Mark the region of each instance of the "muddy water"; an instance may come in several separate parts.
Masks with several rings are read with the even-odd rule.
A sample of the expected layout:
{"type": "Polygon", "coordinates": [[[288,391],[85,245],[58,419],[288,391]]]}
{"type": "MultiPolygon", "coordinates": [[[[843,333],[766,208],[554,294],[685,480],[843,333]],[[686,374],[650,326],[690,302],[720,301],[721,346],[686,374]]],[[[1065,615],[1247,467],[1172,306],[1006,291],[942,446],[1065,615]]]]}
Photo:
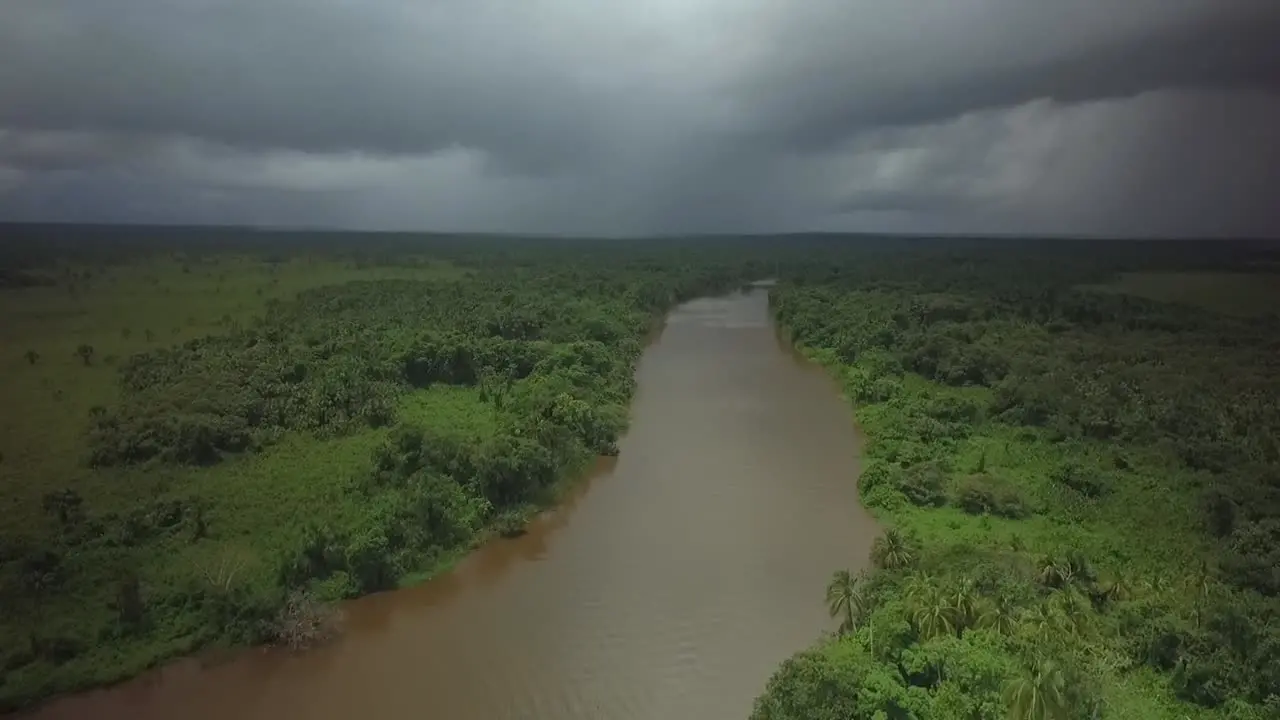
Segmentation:
{"type": "Polygon", "coordinates": [[[147,719],[420,718],[447,720],[743,720],[776,664],[831,626],[822,603],[824,586],[833,568],[862,566],[876,530],[856,498],[857,447],[850,411],[823,372],[797,358],[779,340],[769,320],[765,290],[693,302],[678,309],[640,362],[632,425],[617,459],[605,464],[563,507],[541,519],[525,537],[491,543],[449,575],[412,589],[363,598],[348,605],[345,636],[328,647],[300,654],[255,649],[224,663],[185,661],[124,686],[58,701],[36,715],[41,718],[147,719]]]}

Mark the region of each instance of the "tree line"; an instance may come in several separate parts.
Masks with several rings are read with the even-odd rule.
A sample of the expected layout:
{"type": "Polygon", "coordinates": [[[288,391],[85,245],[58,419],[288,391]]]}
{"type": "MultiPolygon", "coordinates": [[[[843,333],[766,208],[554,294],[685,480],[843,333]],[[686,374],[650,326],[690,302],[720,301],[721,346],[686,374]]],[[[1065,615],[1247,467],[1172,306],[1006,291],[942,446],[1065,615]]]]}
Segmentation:
{"type": "Polygon", "coordinates": [[[669,307],[685,298],[732,289],[749,276],[743,263],[656,263],[640,248],[589,265],[566,253],[460,248],[455,261],[484,256],[486,263],[438,280],[376,280],[321,287],[269,304],[258,322],[229,326],[223,332],[144,352],[117,362],[118,401],[91,410],[84,434],[85,480],[57,485],[43,496],[46,534],[0,538],[0,590],[6,609],[0,653],[0,706],[16,707],[53,693],[118,679],[165,658],[208,646],[278,641],[295,647],[319,640],[331,626],[333,603],[431,573],[491,533],[515,533],[598,455],[616,453],[615,441],[626,426],[635,366],[646,336],[669,307]],[[338,459],[356,471],[325,481],[325,491],[298,486],[327,467],[287,468],[263,479],[277,488],[250,488],[256,495],[317,498],[307,508],[245,508],[237,503],[237,481],[284,446],[315,449],[357,438],[368,456],[338,459]],[[417,397],[457,397],[424,418],[405,413],[417,397]],[[167,478],[158,497],[128,484],[145,475],[167,478]],[[91,498],[108,492],[125,499],[108,510],[91,498]]]}
{"type": "Polygon", "coordinates": [[[838,633],[784,663],[756,703],[754,718],[1020,718],[1189,717],[1265,718],[1280,714],[1280,404],[1280,375],[1274,362],[1280,341],[1278,317],[1232,318],[1189,307],[1081,289],[1122,269],[1185,267],[1192,262],[1233,267],[1220,253],[1196,260],[1177,247],[1151,249],[1139,263],[1126,247],[1090,246],[1087,254],[1065,244],[1046,248],[1007,246],[997,255],[977,246],[846,250],[834,261],[797,269],[771,294],[774,313],[796,343],[839,376],[868,438],[868,461],[859,481],[863,501],[890,527],[873,549],[870,571],[836,571],[825,596],[838,633]]]}

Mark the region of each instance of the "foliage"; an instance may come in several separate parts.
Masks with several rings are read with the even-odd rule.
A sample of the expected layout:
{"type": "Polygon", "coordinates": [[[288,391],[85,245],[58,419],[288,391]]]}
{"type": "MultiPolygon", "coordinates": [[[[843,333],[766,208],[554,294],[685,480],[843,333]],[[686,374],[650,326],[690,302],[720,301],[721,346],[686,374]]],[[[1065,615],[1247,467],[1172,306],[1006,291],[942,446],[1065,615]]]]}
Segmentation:
{"type": "Polygon", "coordinates": [[[0,708],[19,707],[51,694],[120,680],[168,657],[208,646],[313,637],[330,602],[430,575],[493,532],[513,533],[595,454],[617,452],[643,341],[657,318],[678,301],[770,275],[781,280],[769,298],[780,325],[842,383],[868,439],[861,497],[889,527],[872,549],[873,573],[835,577],[826,600],[842,631],[784,664],[755,705],[754,718],[964,718],[1004,716],[1270,718],[1280,702],[1280,528],[1279,320],[1264,311],[1266,253],[1247,245],[793,237],[615,242],[221,231],[18,228],[0,238],[0,329],[11,352],[1,359],[0,476],[10,508],[0,519],[0,708]],[[1204,276],[1193,297],[1169,297],[1177,282],[1134,291],[1133,278],[1204,276]],[[1236,287],[1248,289],[1252,302],[1222,299],[1236,287]],[[1231,317],[1195,305],[1233,308],[1231,317]]]}
{"type": "Polygon", "coordinates": [[[875,662],[865,650],[853,643],[830,643],[799,654],[785,661],[755,705],[751,720],[839,720],[880,717],[879,713],[886,717],[905,717],[912,699],[900,678],[875,662]]]}
{"type": "Polygon", "coordinates": [[[331,637],[337,632],[341,618],[340,611],[333,607],[322,603],[302,592],[293,592],[288,596],[271,625],[270,634],[275,641],[295,650],[306,649],[323,642],[331,637]]]}
{"type": "Polygon", "coordinates": [[[1013,519],[1023,518],[1030,514],[1028,503],[1016,485],[985,475],[970,475],[959,482],[955,492],[954,503],[966,512],[973,514],[982,514],[987,513],[1013,519]]]}
{"type": "MultiPolygon", "coordinates": [[[[1066,245],[957,243],[895,248],[850,247],[794,272],[772,292],[771,305],[793,341],[841,380],[870,442],[859,486],[864,501],[890,526],[870,550],[874,573],[857,585],[862,619],[851,633],[844,613],[840,635],[784,664],[757,703],[756,717],[820,717],[828,706],[850,718],[1100,717],[1110,705],[1134,717],[1263,717],[1280,702],[1280,440],[1280,375],[1274,362],[1280,330],[1277,318],[1210,295],[1230,292],[1233,282],[1205,280],[1175,299],[1176,285],[1148,283],[1140,294],[1174,304],[1123,295],[1126,284],[1098,292],[1112,272],[1206,271],[1204,265],[1250,273],[1250,249],[1160,246],[1140,252],[1120,242],[1072,256],[1066,245]],[[909,699],[892,709],[863,704],[862,678],[888,676],[909,699]],[[981,668],[959,688],[959,668],[981,668]],[[1192,306],[1201,303],[1233,312],[1229,317],[1192,306]],[[847,676],[828,680],[836,657],[847,676]]],[[[1259,290],[1251,277],[1235,284],[1259,290]]]]}
{"type": "Polygon", "coordinates": [[[590,243],[525,245],[508,240],[457,244],[438,238],[396,244],[353,235],[292,245],[288,235],[242,242],[234,235],[210,247],[188,237],[176,254],[172,242],[85,241],[49,258],[30,248],[31,258],[55,283],[20,286],[0,307],[6,333],[48,355],[9,358],[1,389],[17,412],[2,419],[4,449],[47,446],[52,452],[6,459],[0,475],[15,510],[0,519],[0,592],[6,611],[0,622],[0,709],[25,705],[46,695],[122,679],[168,657],[210,645],[275,641],[296,646],[311,644],[331,631],[328,608],[336,601],[432,575],[493,533],[515,534],[599,453],[615,453],[635,385],[633,371],[647,333],[673,303],[728,289],[755,275],[750,260],[681,262],[679,251],[631,245],[604,255],[590,243]],[[67,318],[51,326],[35,318],[67,318]]]}
{"type": "Polygon", "coordinates": [[[871,552],[872,562],[879,568],[887,570],[900,570],[911,567],[916,561],[918,553],[917,544],[915,540],[896,528],[890,528],[881,536],[874,541],[871,552]]]}
{"type": "Polygon", "coordinates": [[[844,635],[854,632],[866,613],[866,599],[859,585],[861,578],[853,575],[847,569],[835,572],[826,590],[826,600],[830,617],[841,619],[838,634],[844,635]]]}

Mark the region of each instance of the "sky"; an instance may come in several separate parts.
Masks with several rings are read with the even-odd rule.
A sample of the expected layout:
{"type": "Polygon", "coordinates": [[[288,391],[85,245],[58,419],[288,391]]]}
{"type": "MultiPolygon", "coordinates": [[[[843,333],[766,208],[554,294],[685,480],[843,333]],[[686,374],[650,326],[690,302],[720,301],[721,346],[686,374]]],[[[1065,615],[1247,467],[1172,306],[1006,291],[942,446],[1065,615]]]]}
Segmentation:
{"type": "Polygon", "coordinates": [[[818,231],[1280,236],[1280,1],[1260,0],[655,0],[619,3],[596,0],[0,0],[0,220],[240,224],[376,229],[620,235],[818,231]]]}

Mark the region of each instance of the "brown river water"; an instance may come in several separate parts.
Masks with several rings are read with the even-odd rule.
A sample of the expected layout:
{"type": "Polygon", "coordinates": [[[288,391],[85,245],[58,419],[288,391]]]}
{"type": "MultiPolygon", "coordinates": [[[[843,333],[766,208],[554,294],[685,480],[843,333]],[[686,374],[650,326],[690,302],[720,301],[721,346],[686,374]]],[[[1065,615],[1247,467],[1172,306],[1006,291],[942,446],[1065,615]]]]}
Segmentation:
{"type": "Polygon", "coordinates": [[[371,596],[347,603],[344,634],[324,647],[301,653],[256,648],[219,661],[184,660],[121,686],[57,700],[32,715],[43,720],[261,719],[618,720],[744,720],[778,663],[833,627],[823,607],[824,586],[834,569],[863,567],[877,529],[855,494],[859,445],[850,410],[825,372],[791,352],[770,321],[765,290],[694,301],[677,308],[639,363],[631,426],[618,457],[604,462],[561,507],[541,517],[522,538],[495,540],[469,557],[451,573],[410,589],[371,596]]]}

